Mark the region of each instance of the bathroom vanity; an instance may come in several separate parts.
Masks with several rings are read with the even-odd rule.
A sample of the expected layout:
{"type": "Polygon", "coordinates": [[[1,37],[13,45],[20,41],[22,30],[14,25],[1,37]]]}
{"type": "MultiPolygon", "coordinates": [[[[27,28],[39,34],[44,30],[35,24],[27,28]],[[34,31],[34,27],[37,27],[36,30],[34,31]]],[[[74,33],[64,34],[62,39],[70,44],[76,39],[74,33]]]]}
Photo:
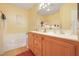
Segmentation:
{"type": "Polygon", "coordinates": [[[55,33],[49,34],[51,33],[45,33],[34,31],[28,33],[29,35],[29,46],[28,46],[31,51],[37,56],[79,56],[79,41],[78,41],[76,36],[74,35],[70,37],[69,35],[63,35],[63,36],[59,34],[53,34],[55,33]]]}

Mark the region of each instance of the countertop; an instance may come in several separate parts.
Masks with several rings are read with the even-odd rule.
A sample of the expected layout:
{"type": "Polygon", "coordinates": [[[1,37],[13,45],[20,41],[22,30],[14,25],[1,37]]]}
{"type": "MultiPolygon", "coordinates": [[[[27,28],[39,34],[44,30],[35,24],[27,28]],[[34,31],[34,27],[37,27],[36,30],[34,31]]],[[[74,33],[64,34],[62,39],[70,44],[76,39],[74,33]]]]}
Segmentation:
{"type": "Polygon", "coordinates": [[[65,34],[57,33],[49,32],[45,32],[33,31],[29,31],[31,32],[41,34],[45,35],[58,37],[61,38],[66,38],[67,39],[79,41],[78,38],[78,36],[77,35],[69,34],[65,34]]]}

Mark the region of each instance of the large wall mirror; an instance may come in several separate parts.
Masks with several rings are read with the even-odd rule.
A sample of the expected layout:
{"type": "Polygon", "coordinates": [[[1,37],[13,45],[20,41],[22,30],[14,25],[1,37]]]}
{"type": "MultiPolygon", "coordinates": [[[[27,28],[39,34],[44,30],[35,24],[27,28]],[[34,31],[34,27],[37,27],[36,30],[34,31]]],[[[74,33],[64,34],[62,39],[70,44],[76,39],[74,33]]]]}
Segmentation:
{"type": "Polygon", "coordinates": [[[60,28],[62,31],[67,33],[68,34],[77,34],[77,27],[78,23],[76,22],[78,22],[77,17],[77,4],[75,3],[42,3],[44,4],[39,4],[37,15],[38,13],[38,15],[43,17],[45,21],[46,22],[51,25],[56,25],[60,26],[60,28]]]}

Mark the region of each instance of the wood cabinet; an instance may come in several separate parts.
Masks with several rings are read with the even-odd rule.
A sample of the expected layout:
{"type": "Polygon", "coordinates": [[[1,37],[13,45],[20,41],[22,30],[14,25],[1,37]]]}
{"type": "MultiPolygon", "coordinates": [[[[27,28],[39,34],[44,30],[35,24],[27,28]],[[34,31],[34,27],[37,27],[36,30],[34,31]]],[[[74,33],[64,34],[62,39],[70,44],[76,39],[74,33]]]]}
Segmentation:
{"type": "Polygon", "coordinates": [[[41,34],[29,32],[29,49],[37,56],[72,56],[79,55],[79,42],[69,40],[62,38],[64,39],[60,38],[54,37],[41,34]]]}

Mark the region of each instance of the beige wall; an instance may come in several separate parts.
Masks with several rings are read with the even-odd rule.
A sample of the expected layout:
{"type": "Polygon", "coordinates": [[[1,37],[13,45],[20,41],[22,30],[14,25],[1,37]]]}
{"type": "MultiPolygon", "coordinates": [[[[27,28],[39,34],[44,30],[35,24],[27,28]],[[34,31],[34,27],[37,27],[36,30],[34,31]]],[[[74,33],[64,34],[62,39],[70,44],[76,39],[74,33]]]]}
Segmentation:
{"type": "Polygon", "coordinates": [[[28,22],[27,21],[28,21],[28,11],[24,9],[21,8],[17,8],[16,6],[10,5],[9,4],[0,4],[0,9],[6,16],[7,19],[6,19],[7,20],[7,31],[8,33],[15,33],[15,32],[27,32],[27,24],[28,22]],[[20,24],[20,22],[23,22],[23,24],[20,24]],[[20,20],[20,22],[18,22],[20,20]],[[21,20],[23,20],[21,21],[21,20]]]}
{"type": "Polygon", "coordinates": [[[36,4],[29,10],[29,14],[28,17],[29,15],[28,26],[28,31],[30,31],[35,30],[36,26],[38,29],[37,25],[39,25],[41,20],[45,20],[44,17],[45,16],[41,16],[37,13],[38,9],[38,4],[36,4]]]}

